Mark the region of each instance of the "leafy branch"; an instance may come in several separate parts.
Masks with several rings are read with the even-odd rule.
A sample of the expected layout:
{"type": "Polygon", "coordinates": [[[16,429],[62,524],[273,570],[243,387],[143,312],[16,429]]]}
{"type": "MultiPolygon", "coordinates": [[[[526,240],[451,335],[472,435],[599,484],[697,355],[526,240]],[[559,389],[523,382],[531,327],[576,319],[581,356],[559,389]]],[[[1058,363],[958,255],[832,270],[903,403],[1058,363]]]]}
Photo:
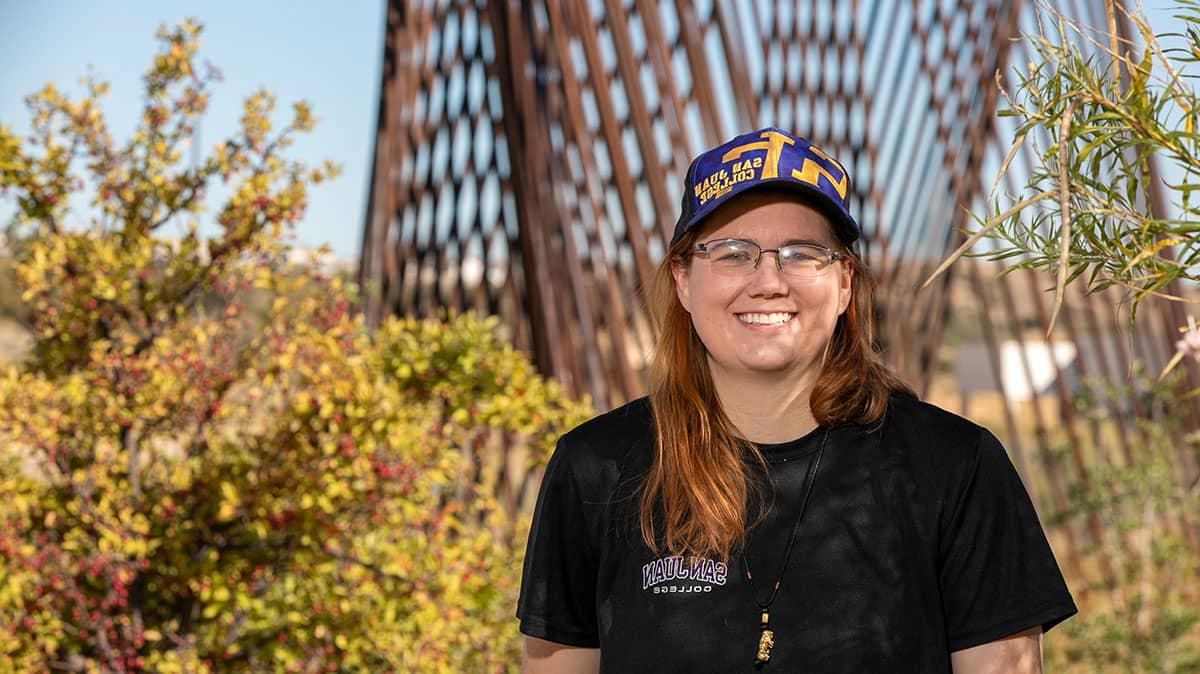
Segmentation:
{"type": "Polygon", "coordinates": [[[1200,186],[1200,136],[1196,127],[1200,99],[1187,83],[1186,65],[1200,59],[1200,1],[1180,1],[1186,32],[1161,36],[1185,40],[1184,49],[1165,50],[1142,13],[1111,2],[1106,3],[1109,21],[1105,35],[1072,21],[1047,3],[1040,3],[1039,31],[1025,37],[1035,54],[1023,73],[1018,71],[1013,92],[1006,91],[1000,74],[996,77],[1009,106],[999,114],[1021,121],[988,197],[987,212],[974,217],[979,228],[932,273],[927,285],[983,238],[991,239],[994,247],[978,256],[1054,274],[1055,295],[1051,331],[1062,306],[1066,284],[1081,279],[1089,293],[1115,286],[1123,290],[1135,313],[1138,303],[1150,297],[1189,301],[1166,290],[1176,281],[1200,281],[1200,209],[1190,197],[1200,186]],[[1156,158],[1179,170],[1182,182],[1166,185],[1180,217],[1153,211],[1151,193],[1158,188],[1151,164],[1156,158]],[[1032,153],[1025,189],[1034,196],[1010,196],[1013,205],[1003,206],[996,191],[1020,151],[1032,153]],[[1136,46],[1116,33],[1117,12],[1130,23],[1145,46],[1135,60],[1136,46]]]}

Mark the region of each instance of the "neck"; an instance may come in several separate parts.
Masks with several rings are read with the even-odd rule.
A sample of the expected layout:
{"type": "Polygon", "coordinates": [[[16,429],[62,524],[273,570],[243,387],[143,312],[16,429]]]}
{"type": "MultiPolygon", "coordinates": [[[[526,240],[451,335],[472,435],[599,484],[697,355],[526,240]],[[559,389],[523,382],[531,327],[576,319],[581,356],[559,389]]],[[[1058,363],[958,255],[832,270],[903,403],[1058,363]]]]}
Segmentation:
{"type": "Polygon", "coordinates": [[[710,372],[723,410],[743,438],[758,443],[779,443],[799,438],[813,430],[818,425],[811,411],[810,398],[819,370],[819,364],[815,363],[798,373],[731,373],[723,370],[710,360],[710,372]]]}

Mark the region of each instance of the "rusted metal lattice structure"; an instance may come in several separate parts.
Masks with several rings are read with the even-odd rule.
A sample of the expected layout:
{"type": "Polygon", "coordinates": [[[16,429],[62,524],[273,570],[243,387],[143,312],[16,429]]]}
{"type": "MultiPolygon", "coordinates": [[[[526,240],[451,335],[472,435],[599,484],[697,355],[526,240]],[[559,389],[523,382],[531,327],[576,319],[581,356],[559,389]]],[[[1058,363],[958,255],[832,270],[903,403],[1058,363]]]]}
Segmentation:
{"type": "MultiPolygon", "coordinates": [[[[1104,425],[1069,405],[1071,376],[1123,378],[1134,358],[1154,372],[1170,358],[1174,327],[1183,323],[1177,307],[1146,304],[1141,311],[1159,313],[1128,339],[1109,339],[1125,327],[1116,292],[1083,296],[1072,289],[1055,335],[1077,351],[1070,370],[1051,358],[1052,385],[1031,389],[1019,410],[1001,373],[1006,345],[1016,344],[1014,365],[1031,382],[1037,367],[1028,344],[1041,341],[1051,313],[1046,281],[1020,272],[996,281],[993,268],[964,260],[926,292],[915,289],[961,239],[969,210],[978,212],[1015,129],[997,114],[995,73],[1029,60],[1021,34],[1035,31],[1037,7],[1019,0],[876,0],[799,2],[708,0],[557,0],[416,2],[390,0],[374,169],[360,273],[369,321],[387,314],[435,315],[442,307],[498,314],[518,347],[531,351],[540,369],[606,409],[645,392],[645,365],[654,338],[638,292],[661,256],[678,212],[680,179],[693,155],[748,129],[775,124],[812,139],[844,162],[853,178],[850,205],[865,230],[864,252],[879,281],[880,342],[889,361],[920,391],[936,389],[940,351],[958,331],[981,339],[980,357],[1002,397],[1002,433],[1043,508],[1067,509],[1064,473],[1085,480],[1088,461],[1122,461],[1136,444],[1138,431],[1128,419],[1139,405],[1137,395],[1111,394],[1097,406],[1110,416],[1104,425]]],[[[1086,564],[1084,546],[1104,538],[1094,516],[1055,540],[1073,565],[1086,564]]],[[[1086,25],[1106,26],[1104,2],[1060,2],[1062,13],[1086,25]]],[[[1019,156],[1009,178],[1032,170],[1019,156]]]]}

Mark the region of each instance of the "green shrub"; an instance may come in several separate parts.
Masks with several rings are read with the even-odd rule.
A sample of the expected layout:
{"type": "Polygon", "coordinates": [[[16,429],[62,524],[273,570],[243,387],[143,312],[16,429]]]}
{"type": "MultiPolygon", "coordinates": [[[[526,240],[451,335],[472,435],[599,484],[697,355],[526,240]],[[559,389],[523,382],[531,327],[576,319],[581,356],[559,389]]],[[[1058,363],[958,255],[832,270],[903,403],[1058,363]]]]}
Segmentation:
{"type": "Polygon", "coordinates": [[[18,212],[8,237],[25,320],[36,336],[29,358],[0,370],[0,620],[0,671],[507,671],[519,661],[514,606],[525,527],[497,501],[492,482],[475,467],[487,447],[523,446],[534,460],[544,459],[553,437],[589,414],[497,337],[495,321],[459,315],[442,321],[390,320],[372,332],[353,311],[354,289],[287,259],[289,228],[303,213],[308,187],[337,172],[333,165],[314,170],[280,155],[295,134],[312,129],[311,112],[298,103],[290,124],[272,134],[273,97],[263,91],[247,101],[241,130],[193,168],[181,166],[180,148],[194,139],[192,123],[205,109],[211,77],[194,69],[200,26],[190,22],[160,33],[163,47],[147,74],[147,103],[142,123],[130,143],[117,147],[109,137],[97,103],[105,85],[92,82],[86,99],[73,102],[50,86],[30,99],[34,132],[23,139],[0,127],[0,186],[15,198],[18,212]],[[205,189],[222,180],[232,198],[217,211],[221,235],[165,237],[161,226],[203,209],[205,189]],[[73,231],[62,224],[87,184],[94,188],[92,224],[73,231]]]}

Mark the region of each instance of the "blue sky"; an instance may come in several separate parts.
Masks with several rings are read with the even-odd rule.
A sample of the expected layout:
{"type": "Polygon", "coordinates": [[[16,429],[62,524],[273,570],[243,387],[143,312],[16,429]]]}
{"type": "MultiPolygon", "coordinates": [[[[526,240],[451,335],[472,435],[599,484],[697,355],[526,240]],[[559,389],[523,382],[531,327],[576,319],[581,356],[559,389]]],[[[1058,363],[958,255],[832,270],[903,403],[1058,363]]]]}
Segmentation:
{"type": "MultiPolygon", "coordinates": [[[[112,85],[105,107],[116,140],[125,139],[135,126],[141,103],[141,75],[156,49],[153,33],[158,26],[195,15],[205,26],[200,58],[218,65],[226,79],[216,87],[200,140],[205,148],[235,130],[242,99],[263,85],[276,92],[283,112],[293,100],[309,100],[321,121],[313,135],[300,138],[291,155],[313,163],[329,158],[343,165],[343,177],[314,191],[306,219],[297,226],[297,240],[308,247],[327,242],[339,258],[354,259],[358,254],[369,180],[382,45],[384,0],[358,0],[338,3],[284,2],[277,0],[209,0],[205,2],[174,0],[130,0],[114,2],[0,0],[0,24],[6,27],[5,43],[0,49],[0,121],[23,134],[29,127],[23,98],[50,80],[74,95],[82,89],[76,82],[90,70],[112,85]]],[[[1171,18],[1171,1],[1159,0],[1145,3],[1157,33],[1177,29],[1178,23],[1171,18]]],[[[0,203],[0,218],[7,219],[8,208],[0,203]]]]}
{"type": "MultiPolygon", "coordinates": [[[[225,80],[217,85],[201,131],[205,150],[236,128],[242,100],[262,85],[278,94],[281,123],[289,117],[291,101],[309,100],[320,122],[312,135],[300,137],[290,155],[314,163],[329,157],[342,165],[343,176],[314,190],[305,220],[297,226],[297,240],[308,246],[328,241],[338,258],[358,257],[375,123],[384,13],[384,0],[358,0],[341,3],[209,0],[202,2],[174,0],[133,0],[114,2],[0,0],[0,25],[5,26],[5,43],[0,49],[0,121],[22,134],[29,129],[23,98],[51,80],[70,93],[80,93],[79,78],[91,70],[112,84],[105,106],[115,139],[120,142],[131,134],[141,110],[141,76],[156,50],[155,30],[162,23],[172,24],[193,15],[206,25],[199,57],[220,67],[225,80]]],[[[0,206],[1,217],[11,211],[0,206]]]]}

